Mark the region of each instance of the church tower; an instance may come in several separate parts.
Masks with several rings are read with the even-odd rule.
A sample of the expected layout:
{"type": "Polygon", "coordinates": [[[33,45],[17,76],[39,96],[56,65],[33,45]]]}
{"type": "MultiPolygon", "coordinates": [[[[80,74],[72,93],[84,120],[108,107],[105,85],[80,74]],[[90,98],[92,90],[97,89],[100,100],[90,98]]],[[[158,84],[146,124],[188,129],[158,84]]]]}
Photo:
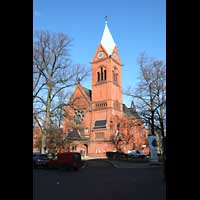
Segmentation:
{"type": "MultiPolygon", "coordinates": [[[[93,127],[91,135],[91,142],[110,142],[113,138],[110,128],[110,122],[111,116],[115,115],[122,116],[123,112],[122,99],[122,90],[121,63],[120,58],[117,47],[114,41],[110,31],[108,27],[107,21],[106,21],[101,41],[97,49],[94,57],[92,63],[91,61],[92,67],[92,127],[93,127]]],[[[98,150],[95,151],[98,152],[98,150]]]]}
{"type": "Polygon", "coordinates": [[[106,157],[106,152],[119,151],[126,153],[130,150],[135,149],[141,150],[146,144],[146,151],[148,154],[147,139],[147,132],[142,121],[137,113],[134,102],[131,103],[131,108],[127,108],[125,104],[122,101],[122,66],[118,49],[109,29],[106,20],[103,34],[91,64],[92,64],[92,91],[82,86],[79,82],[66,107],[66,115],[63,126],[63,136],[66,142],[66,146],[67,150],[79,152],[85,152],[82,154],[92,157],[106,157]]]}

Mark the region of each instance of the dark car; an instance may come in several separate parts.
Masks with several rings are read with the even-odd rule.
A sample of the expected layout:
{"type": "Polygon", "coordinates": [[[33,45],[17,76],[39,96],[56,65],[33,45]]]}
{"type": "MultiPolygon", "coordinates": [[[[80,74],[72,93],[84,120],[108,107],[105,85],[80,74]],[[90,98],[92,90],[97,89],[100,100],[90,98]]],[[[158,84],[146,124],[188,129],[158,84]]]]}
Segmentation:
{"type": "Polygon", "coordinates": [[[47,167],[49,159],[47,154],[36,154],[38,155],[33,155],[33,167],[36,168],[43,168],[47,167]]]}
{"type": "Polygon", "coordinates": [[[33,168],[35,165],[36,158],[39,154],[40,155],[42,154],[39,152],[33,152],[33,168]]]}
{"type": "Polygon", "coordinates": [[[67,152],[63,153],[58,153],[56,157],[54,159],[50,159],[48,163],[48,167],[51,168],[56,168],[60,169],[71,168],[75,170],[78,170],[81,166],[82,163],[81,158],[81,154],[77,152],[67,152]]]}
{"type": "Polygon", "coordinates": [[[128,155],[132,156],[136,158],[146,158],[146,155],[142,152],[138,150],[130,150],[132,151],[128,151],[128,155]]]}

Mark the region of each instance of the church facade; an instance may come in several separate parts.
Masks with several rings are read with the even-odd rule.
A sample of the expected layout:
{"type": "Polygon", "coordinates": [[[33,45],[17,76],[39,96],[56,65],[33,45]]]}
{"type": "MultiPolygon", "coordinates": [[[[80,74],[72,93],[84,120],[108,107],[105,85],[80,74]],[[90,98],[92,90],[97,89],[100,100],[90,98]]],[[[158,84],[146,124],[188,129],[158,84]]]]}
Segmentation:
{"type": "Polygon", "coordinates": [[[122,66],[118,50],[107,24],[106,22],[102,37],[102,38],[91,63],[92,65],[92,90],[83,87],[79,81],[65,109],[65,116],[63,126],[63,134],[67,145],[68,143],[67,149],[71,151],[76,151],[80,152],[84,155],[92,157],[105,157],[107,152],[120,151],[125,153],[129,150],[138,149],[148,153],[147,132],[142,121],[137,113],[133,101],[130,108],[123,104],[122,97],[122,66]]]}

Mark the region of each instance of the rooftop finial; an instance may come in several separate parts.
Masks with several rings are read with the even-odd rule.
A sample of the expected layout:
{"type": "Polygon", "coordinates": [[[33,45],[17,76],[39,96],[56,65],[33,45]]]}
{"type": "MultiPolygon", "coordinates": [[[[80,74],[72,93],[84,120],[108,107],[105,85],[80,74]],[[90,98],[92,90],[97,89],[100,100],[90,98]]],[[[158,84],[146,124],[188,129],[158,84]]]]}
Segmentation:
{"type": "Polygon", "coordinates": [[[77,81],[79,85],[81,80],[79,76],[77,80],[77,81]]]}
{"type": "Polygon", "coordinates": [[[105,16],[105,23],[106,25],[108,21],[108,17],[106,16],[105,16]]]}

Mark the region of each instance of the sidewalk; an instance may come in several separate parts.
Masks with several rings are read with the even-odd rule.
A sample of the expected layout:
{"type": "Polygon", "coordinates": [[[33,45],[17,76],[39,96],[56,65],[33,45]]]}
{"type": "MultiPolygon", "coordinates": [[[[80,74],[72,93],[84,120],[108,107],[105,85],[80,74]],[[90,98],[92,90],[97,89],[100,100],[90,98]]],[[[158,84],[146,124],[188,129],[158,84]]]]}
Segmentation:
{"type": "Polygon", "coordinates": [[[90,160],[100,159],[105,160],[105,161],[111,163],[113,167],[118,168],[153,168],[164,167],[164,163],[163,162],[147,161],[140,161],[142,160],[138,161],[137,160],[135,161],[131,161],[115,160],[111,160],[106,158],[102,158],[90,157],[86,156],[81,158],[84,163],[82,167],[83,168],[85,168],[87,165],[87,161],[90,160]]]}
{"type": "Polygon", "coordinates": [[[108,160],[106,161],[110,163],[116,168],[151,168],[164,167],[164,164],[159,162],[150,162],[138,163],[123,161],[112,160],[108,160]]]}
{"type": "Polygon", "coordinates": [[[108,159],[105,157],[100,158],[98,157],[99,158],[95,157],[90,157],[86,156],[81,158],[82,160],[86,160],[87,162],[87,160],[100,159],[108,159]]]}

